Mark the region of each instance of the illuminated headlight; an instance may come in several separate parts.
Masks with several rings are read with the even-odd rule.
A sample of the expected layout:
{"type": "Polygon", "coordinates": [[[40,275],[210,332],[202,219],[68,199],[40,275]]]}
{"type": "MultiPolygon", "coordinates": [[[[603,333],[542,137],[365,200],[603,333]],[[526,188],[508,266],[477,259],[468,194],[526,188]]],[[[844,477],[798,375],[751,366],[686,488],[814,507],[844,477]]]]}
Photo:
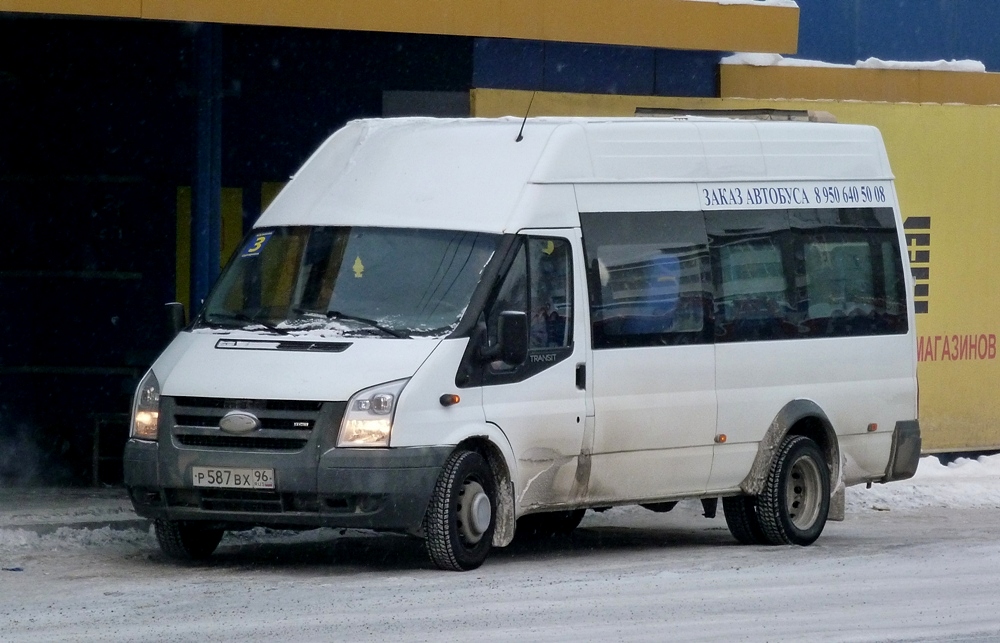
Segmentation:
{"type": "Polygon", "coordinates": [[[157,440],[158,434],[158,425],[160,390],[159,384],[151,369],[141,381],[136,392],[133,403],[131,429],[130,437],[153,441],[157,440]]]}
{"type": "Polygon", "coordinates": [[[387,447],[389,443],[394,413],[399,395],[408,380],[404,379],[391,382],[360,391],[350,399],[342,424],[337,445],[339,447],[387,447]]]}

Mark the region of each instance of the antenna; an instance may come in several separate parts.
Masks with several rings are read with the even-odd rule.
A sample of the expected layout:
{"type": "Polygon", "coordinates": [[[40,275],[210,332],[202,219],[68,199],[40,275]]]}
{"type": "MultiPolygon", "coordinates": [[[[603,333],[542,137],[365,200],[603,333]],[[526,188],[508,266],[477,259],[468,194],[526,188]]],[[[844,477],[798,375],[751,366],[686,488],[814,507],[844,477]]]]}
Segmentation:
{"type": "Polygon", "coordinates": [[[519,142],[523,140],[523,130],[530,111],[531,106],[536,93],[537,92],[533,91],[527,110],[518,134],[514,142],[519,142]]]}

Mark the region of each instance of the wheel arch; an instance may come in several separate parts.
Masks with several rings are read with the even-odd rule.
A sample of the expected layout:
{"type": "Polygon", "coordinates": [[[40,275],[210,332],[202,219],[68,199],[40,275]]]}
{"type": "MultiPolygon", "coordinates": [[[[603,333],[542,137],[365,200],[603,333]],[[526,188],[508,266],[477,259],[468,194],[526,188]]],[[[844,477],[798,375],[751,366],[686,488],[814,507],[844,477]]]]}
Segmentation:
{"type": "Polygon", "coordinates": [[[826,459],[830,470],[831,496],[842,493],[843,487],[841,480],[841,458],[838,439],[832,424],[823,409],[811,399],[796,399],[787,403],[776,415],[758,446],[756,457],[750,471],[739,486],[746,495],[758,496],[763,488],[777,450],[788,435],[798,435],[812,439],[818,444],[826,459]]]}
{"type": "Polygon", "coordinates": [[[498,547],[504,547],[513,540],[516,522],[515,515],[515,496],[513,490],[514,473],[510,464],[513,460],[509,444],[503,436],[498,440],[492,433],[499,430],[494,428],[482,434],[471,435],[458,442],[454,450],[467,450],[476,452],[484,458],[489,466],[496,482],[498,496],[495,517],[496,522],[492,545],[498,547]]]}

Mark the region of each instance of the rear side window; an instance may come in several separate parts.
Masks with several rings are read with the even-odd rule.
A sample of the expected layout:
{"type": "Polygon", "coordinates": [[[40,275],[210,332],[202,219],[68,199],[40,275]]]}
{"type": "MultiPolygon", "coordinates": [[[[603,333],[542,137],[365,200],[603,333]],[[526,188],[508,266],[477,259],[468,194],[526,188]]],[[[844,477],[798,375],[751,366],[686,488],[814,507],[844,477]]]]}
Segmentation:
{"type": "Polygon", "coordinates": [[[815,337],[835,337],[903,333],[907,331],[906,302],[901,256],[891,208],[841,208],[790,211],[789,218],[794,237],[801,285],[799,310],[803,317],[800,334],[815,337]]]}
{"type": "Polygon", "coordinates": [[[838,337],[906,333],[908,327],[902,263],[892,208],[821,208],[798,210],[724,211],[688,213],[581,213],[588,273],[594,348],[774,340],[817,337],[838,337]]]}

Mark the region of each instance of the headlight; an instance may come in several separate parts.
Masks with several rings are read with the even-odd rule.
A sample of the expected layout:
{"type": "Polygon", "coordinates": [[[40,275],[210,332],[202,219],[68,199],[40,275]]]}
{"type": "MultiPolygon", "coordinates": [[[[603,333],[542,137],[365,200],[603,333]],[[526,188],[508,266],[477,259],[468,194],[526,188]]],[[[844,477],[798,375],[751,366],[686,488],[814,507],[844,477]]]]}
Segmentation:
{"type": "Polygon", "coordinates": [[[138,387],[133,401],[132,418],[130,435],[135,438],[153,441],[157,440],[158,434],[158,425],[160,390],[159,384],[151,369],[141,381],[138,387]]]}
{"type": "Polygon", "coordinates": [[[400,393],[408,380],[404,379],[387,383],[357,392],[349,401],[342,423],[337,446],[342,447],[387,447],[389,443],[394,413],[400,393]]]}

